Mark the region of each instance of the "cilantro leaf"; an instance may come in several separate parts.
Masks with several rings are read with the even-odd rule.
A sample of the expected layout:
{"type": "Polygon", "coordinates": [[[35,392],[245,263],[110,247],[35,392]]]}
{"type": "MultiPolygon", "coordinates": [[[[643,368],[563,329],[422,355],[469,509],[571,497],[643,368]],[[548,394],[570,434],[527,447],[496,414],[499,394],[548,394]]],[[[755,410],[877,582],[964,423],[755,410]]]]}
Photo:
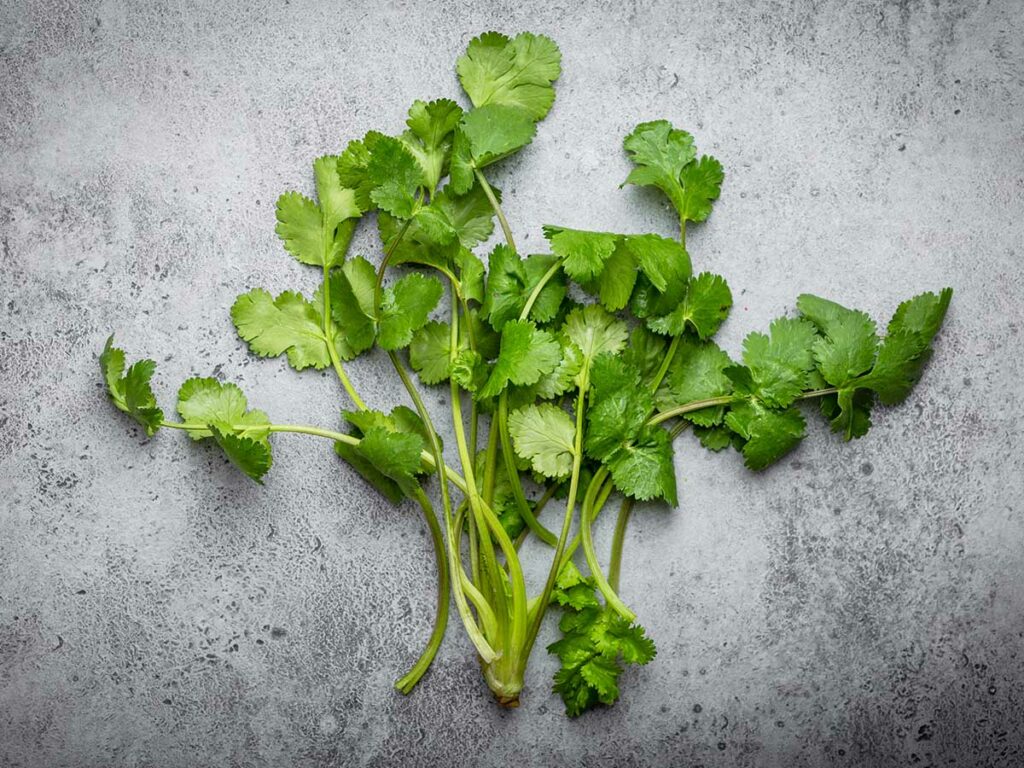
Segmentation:
{"type": "Polygon", "coordinates": [[[537,329],[533,322],[516,320],[505,324],[502,330],[500,352],[487,381],[477,394],[481,398],[497,396],[510,383],[518,385],[533,385],[545,374],[554,370],[561,359],[559,343],[548,332],[537,329]]]}
{"type": "Polygon", "coordinates": [[[511,155],[531,142],[536,132],[536,125],[528,113],[516,107],[497,104],[487,104],[464,114],[455,137],[450,172],[450,185],[453,191],[459,194],[467,193],[474,183],[474,170],[480,170],[511,155]]]}
{"type": "Polygon", "coordinates": [[[542,231],[550,243],[554,253],[563,259],[563,268],[570,277],[578,282],[589,282],[601,274],[606,263],[615,251],[620,235],[604,232],[593,232],[571,229],[545,224],[542,231]]]}
{"type": "Polygon", "coordinates": [[[417,161],[423,174],[424,186],[429,190],[435,189],[444,173],[449,159],[452,143],[452,136],[463,114],[463,110],[451,99],[440,99],[427,103],[417,99],[409,110],[407,122],[409,130],[402,134],[401,141],[417,161]]]}
{"type": "Polygon", "coordinates": [[[814,367],[813,346],[816,338],[815,327],[807,321],[788,318],[779,318],[772,323],[768,335],[756,332],[748,335],[743,344],[743,359],[751,374],[756,395],[771,407],[785,407],[794,401],[807,386],[809,371],[814,367]]]}
{"type": "Polygon", "coordinates": [[[422,465],[421,454],[428,440],[426,427],[415,412],[404,406],[397,406],[387,415],[378,411],[348,411],[343,414],[361,440],[358,447],[335,441],[335,452],[395,505],[411,494],[418,483],[417,476],[426,473],[427,468],[422,465]]]}
{"type": "Polygon", "coordinates": [[[836,386],[841,386],[870,369],[874,363],[878,344],[874,322],[864,313],[848,309],[828,300],[806,294],[798,297],[797,306],[801,314],[817,326],[824,336],[815,340],[813,350],[818,369],[827,383],[836,386]]]}
{"type": "Polygon", "coordinates": [[[680,177],[683,194],[678,210],[681,218],[685,221],[703,222],[710,215],[713,201],[718,199],[724,176],[722,166],[717,159],[705,155],[698,160],[687,165],[682,170],[680,177]]]}
{"type": "Polygon", "coordinates": [[[574,444],[575,426],[569,414],[548,402],[513,411],[509,416],[509,429],[516,453],[522,458],[528,460],[535,471],[548,478],[564,478],[571,472],[575,453],[574,444]]]}
{"type": "Polygon", "coordinates": [[[108,394],[117,408],[127,413],[145,428],[147,436],[153,436],[160,427],[164,414],[158,406],[150,385],[150,381],[155,371],[156,363],[151,360],[141,360],[135,363],[125,371],[125,356],[123,350],[113,346],[114,338],[111,334],[99,359],[101,371],[107,386],[108,394]]]}
{"type": "MultiPolygon", "coordinates": [[[[724,371],[733,364],[728,355],[712,342],[696,342],[686,338],[680,341],[665,381],[658,393],[658,407],[665,410],[677,405],[729,395],[732,391],[732,382],[724,371]]],[[[726,406],[718,405],[684,414],[684,418],[696,425],[709,427],[722,423],[726,406]]]]}
{"type": "MultiPolygon", "coordinates": [[[[508,321],[518,319],[529,297],[544,275],[555,263],[554,257],[547,255],[532,255],[523,261],[508,245],[498,244],[489,258],[489,271],[482,310],[495,330],[500,331],[508,321]]],[[[564,275],[560,270],[543,286],[531,308],[529,316],[539,322],[548,322],[556,316],[565,298],[567,289],[564,275]]]]}
{"type": "Polygon", "coordinates": [[[314,161],[314,171],[319,204],[296,192],[286,192],[279,197],[276,207],[277,233],[283,242],[286,250],[304,264],[332,267],[343,262],[356,221],[362,213],[354,190],[343,187],[339,174],[339,158],[335,156],[323,156],[314,161]]]}
{"type": "Polygon", "coordinates": [[[582,576],[570,560],[559,572],[551,600],[562,606],[564,613],[559,625],[562,637],[546,649],[560,660],[561,666],[554,676],[554,690],[562,696],[568,716],[575,717],[598,704],[612,705],[619,697],[618,681],[623,671],[621,664],[646,664],[654,658],[657,650],[640,625],[630,623],[608,608],[602,608],[596,596],[596,588],[592,578],[582,576]]]}
{"type": "MultiPolygon", "coordinates": [[[[494,228],[494,211],[480,185],[474,185],[466,194],[456,194],[448,185],[432,198],[431,204],[444,212],[455,231],[462,246],[472,248],[490,237],[494,228]]],[[[500,203],[501,197],[500,190],[493,188],[494,195],[500,203]]]]}
{"type": "Polygon", "coordinates": [[[617,354],[622,350],[628,337],[628,330],[626,324],[597,305],[588,305],[571,311],[565,321],[564,332],[569,340],[579,349],[583,359],[580,371],[589,371],[590,366],[596,357],[604,353],[617,354]]]}
{"type": "Polygon", "coordinates": [[[190,378],[183,383],[178,394],[177,411],[185,423],[205,425],[205,429],[191,429],[188,434],[194,440],[213,438],[231,462],[256,482],[262,483],[262,478],[273,462],[269,440],[269,417],[261,410],[248,410],[246,397],[237,386],[210,378],[190,378]]]}
{"type": "Polygon", "coordinates": [[[554,99],[552,84],[560,74],[561,55],[555,43],[547,37],[523,32],[511,39],[497,32],[488,32],[471,41],[465,54],[457,60],[456,69],[463,88],[476,108],[491,104],[505,105],[521,109],[533,120],[541,120],[550,109],[554,99]]]}
{"type": "Polygon", "coordinates": [[[445,322],[430,321],[415,332],[409,347],[410,365],[417,372],[424,383],[430,385],[438,384],[448,379],[450,372],[450,325],[445,322]]]}
{"type": "Polygon", "coordinates": [[[704,156],[697,160],[692,136],[687,132],[673,128],[668,121],[661,120],[639,124],[624,141],[624,148],[635,166],[623,184],[631,184],[657,187],[669,198],[679,214],[681,222],[692,221],[704,221],[710,213],[712,201],[718,198],[724,176],[721,165],[715,158],[704,156]]]}
{"type": "Polygon", "coordinates": [[[330,275],[330,304],[331,316],[336,326],[334,336],[340,359],[349,361],[371,347],[375,339],[376,331],[373,307],[376,273],[374,267],[361,256],[345,261],[340,270],[334,270],[330,275]]]}
{"type": "Polygon", "coordinates": [[[655,332],[671,336],[681,335],[688,327],[692,328],[702,340],[714,335],[726,318],[732,305],[731,291],[722,277],[709,273],[703,273],[687,281],[681,296],[676,298],[676,292],[669,292],[645,305],[645,299],[637,298],[633,309],[639,316],[645,317],[648,327],[655,332]],[[668,306],[675,304],[672,308],[660,315],[668,306]]]}
{"type": "Polygon", "coordinates": [[[297,370],[313,367],[320,370],[331,364],[330,356],[320,311],[300,294],[288,291],[281,293],[276,299],[264,289],[257,288],[238,297],[231,309],[231,316],[240,337],[247,342],[252,353],[262,357],[274,357],[286,353],[290,365],[297,370]]]}
{"type": "Polygon", "coordinates": [[[409,345],[415,331],[426,324],[430,313],[436,306],[443,292],[443,287],[438,279],[414,273],[406,276],[384,289],[379,317],[378,342],[381,348],[387,350],[396,350],[409,345]]]}
{"type": "Polygon", "coordinates": [[[793,406],[780,410],[774,410],[766,407],[756,400],[749,400],[734,405],[725,417],[726,424],[746,441],[741,448],[747,466],[754,470],[763,469],[780,459],[797,445],[805,435],[805,421],[799,410],[793,406]]]}
{"type": "Polygon", "coordinates": [[[418,208],[418,191],[427,183],[423,169],[408,148],[401,140],[386,136],[379,136],[373,143],[366,169],[366,177],[372,186],[369,197],[380,209],[398,218],[407,219],[411,218],[418,208]]]}
{"type": "Polygon", "coordinates": [[[674,507],[677,503],[677,493],[671,441],[667,432],[659,427],[644,427],[635,441],[620,447],[610,454],[604,462],[610,471],[615,486],[624,494],[639,500],[662,498],[674,507]]]}
{"type": "Polygon", "coordinates": [[[952,289],[946,287],[939,294],[924,293],[900,305],[889,323],[886,336],[879,347],[877,359],[872,370],[858,381],[859,386],[873,389],[885,405],[892,405],[903,401],[920,378],[924,367],[931,355],[930,344],[942,323],[952,296],[952,289]]]}
{"type": "Polygon", "coordinates": [[[584,443],[587,455],[599,460],[606,460],[620,447],[631,442],[639,436],[653,407],[653,398],[647,387],[642,386],[638,370],[629,367],[622,358],[605,353],[595,358],[590,375],[591,379],[590,406],[587,412],[588,427],[584,443]]]}

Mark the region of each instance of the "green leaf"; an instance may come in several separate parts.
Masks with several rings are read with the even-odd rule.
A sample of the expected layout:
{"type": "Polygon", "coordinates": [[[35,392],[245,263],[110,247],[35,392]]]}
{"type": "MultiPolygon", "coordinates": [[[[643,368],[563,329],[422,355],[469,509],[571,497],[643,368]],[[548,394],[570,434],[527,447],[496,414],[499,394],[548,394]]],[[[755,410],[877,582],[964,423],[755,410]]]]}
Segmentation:
{"type": "Polygon", "coordinates": [[[469,191],[473,184],[474,170],[482,169],[505,158],[532,142],[537,127],[529,115],[519,108],[495,104],[490,104],[465,113],[462,119],[454,142],[450,186],[454,192],[461,194],[469,191]]]}
{"type": "Polygon", "coordinates": [[[510,383],[521,386],[534,384],[545,374],[555,370],[561,359],[559,344],[548,332],[537,329],[533,322],[516,320],[505,324],[502,330],[500,351],[489,378],[478,394],[481,398],[497,396],[510,383]]]}
{"type": "Polygon", "coordinates": [[[430,314],[436,306],[443,292],[443,287],[438,279],[414,273],[405,276],[384,290],[382,300],[378,332],[379,336],[378,342],[381,348],[387,350],[396,350],[409,345],[415,331],[425,325],[430,314]]]}
{"type": "MultiPolygon", "coordinates": [[[[266,441],[269,434],[267,428],[270,423],[267,414],[260,410],[248,410],[247,399],[240,388],[230,383],[222,383],[213,378],[190,378],[183,383],[178,392],[177,410],[183,421],[189,424],[200,424],[218,428],[221,433],[245,437],[258,441],[266,441]]],[[[190,437],[196,441],[213,436],[212,429],[189,430],[190,437]]]]}
{"type": "Polygon", "coordinates": [[[602,608],[596,597],[596,589],[592,578],[584,578],[570,560],[559,572],[551,599],[563,607],[563,617],[558,625],[563,637],[548,646],[548,652],[557,656],[562,665],[554,677],[554,690],[562,696],[568,716],[574,717],[599,703],[611,704],[619,697],[618,680],[622,671],[620,663],[643,665],[653,659],[656,653],[655,645],[646,635],[643,627],[629,623],[607,608],[602,608]]]}
{"type": "Polygon", "coordinates": [[[744,342],[744,361],[750,370],[756,394],[769,406],[782,408],[789,405],[807,388],[809,371],[814,367],[813,345],[816,338],[815,327],[805,320],[780,318],[771,323],[769,335],[754,332],[748,335],[744,342]]]}
{"type": "Polygon", "coordinates": [[[471,41],[465,54],[457,60],[456,69],[463,88],[476,108],[491,104],[505,105],[521,109],[533,120],[541,120],[550,109],[554,99],[553,82],[559,77],[561,55],[555,43],[547,37],[524,32],[511,39],[497,32],[488,32],[471,41]]]}
{"type": "Polygon", "coordinates": [[[440,99],[427,103],[419,100],[415,101],[409,111],[406,123],[409,129],[401,138],[406,147],[418,162],[423,175],[425,187],[429,190],[435,189],[444,173],[448,162],[452,144],[452,136],[464,112],[454,101],[447,99],[440,99]]]}
{"type": "Polygon", "coordinates": [[[509,415],[509,429],[516,453],[522,458],[528,460],[535,471],[549,478],[564,478],[570,473],[573,466],[575,426],[569,414],[554,405],[543,403],[516,410],[509,415]]]}
{"type": "Polygon", "coordinates": [[[177,410],[185,424],[205,424],[205,429],[190,430],[189,435],[194,440],[213,438],[231,462],[256,482],[262,483],[262,478],[273,462],[269,440],[269,417],[261,410],[249,410],[245,396],[237,386],[210,378],[190,378],[179,388],[177,410]]]}
{"type": "Polygon", "coordinates": [[[683,194],[678,211],[682,219],[701,223],[710,215],[713,201],[718,199],[724,176],[722,166],[718,160],[709,156],[702,156],[700,159],[685,166],[680,176],[683,194]]]}
{"type": "Polygon", "coordinates": [[[625,235],[623,241],[624,248],[632,255],[635,262],[657,291],[666,291],[669,285],[684,282],[691,277],[692,269],[690,258],[684,247],[676,240],[653,234],[625,235]]]}
{"type": "Polygon", "coordinates": [[[479,304],[483,303],[485,292],[484,284],[485,268],[481,260],[466,248],[462,248],[456,258],[456,263],[458,267],[458,275],[462,297],[467,301],[473,301],[479,304]]]}
{"type": "MultiPolygon", "coordinates": [[[[664,410],[683,404],[729,395],[732,391],[732,383],[724,371],[733,364],[728,355],[712,342],[697,342],[684,338],[679,343],[665,382],[658,394],[658,408],[664,410]]],[[[685,414],[684,418],[697,425],[708,427],[722,423],[726,406],[718,405],[685,414]]]]}
{"type": "Polygon", "coordinates": [[[887,405],[897,404],[906,398],[923,373],[923,369],[931,355],[930,344],[942,324],[952,296],[952,289],[946,288],[938,294],[924,293],[900,305],[889,324],[886,337],[882,341],[875,364],[871,371],[856,382],[858,386],[872,389],[877,392],[880,400],[887,405]]]}
{"type": "Polygon", "coordinates": [[[574,310],[567,316],[564,327],[564,332],[569,339],[581,352],[583,359],[582,368],[588,371],[591,364],[596,357],[604,353],[616,354],[622,350],[628,337],[628,328],[624,323],[597,305],[589,305],[574,310]]]}
{"type": "Polygon", "coordinates": [[[662,498],[675,507],[677,503],[677,495],[671,443],[668,433],[660,427],[645,427],[635,442],[621,447],[612,453],[605,461],[616,487],[624,494],[639,500],[662,498]]]}
{"type": "Polygon", "coordinates": [[[239,469],[256,482],[262,484],[262,477],[270,469],[272,462],[272,454],[268,443],[259,441],[246,437],[240,437],[234,434],[221,432],[217,427],[211,427],[212,436],[229,460],[239,469]]]}
{"type": "Polygon", "coordinates": [[[732,304],[732,296],[727,284],[722,277],[709,273],[703,273],[690,279],[685,292],[678,304],[666,314],[660,316],[647,318],[647,324],[653,331],[671,336],[681,335],[689,325],[702,340],[714,335],[727,316],[732,304]]]}
{"type": "Polygon", "coordinates": [[[428,438],[426,427],[415,412],[404,406],[398,406],[387,415],[377,411],[347,411],[343,415],[354,427],[354,434],[362,439],[358,447],[335,441],[335,452],[393,503],[397,504],[405,497],[411,495],[418,482],[414,476],[428,472],[421,462],[421,455],[428,438]]]}
{"type": "Polygon", "coordinates": [[[746,441],[742,447],[745,463],[750,469],[760,470],[779,460],[796,446],[805,435],[805,421],[799,410],[793,406],[780,410],[773,410],[765,407],[755,400],[735,404],[725,417],[726,425],[746,441]]]}
{"type": "Polygon", "coordinates": [[[681,221],[704,221],[710,213],[712,201],[718,198],[724,176],[721,164],[712,157],[704,156],[697,160],[692,136],[687,132],[673,128],[667,120],[639,124],[624,141],[624,148],[635,166],[624,183],[658,188],[668,197],[677,211],[681,221]]]}
{"type": "Polygon", "coordinates": [[[646,186],[655,186],[663,191],[679,211],[683,210],[684,194],[680,180],[683,169],[694,160],[696,153],[692,137],[687,131],[675,129],[666,119],[638,124],[624,140],[623,145],[627,154],[635,166],[624,183],[646,186]]]}
{"type": "Polygon", "coordinates": [[[603,270],[616,249],[620,236],[612,233],[577,230],[550,225],[544,225],[542,229],[545,236],[549,241],[553,252],[563,259],[563,268],[570,277],[578,282],[584,283],[594,280],[603,270]]]}
{"type": "Polygon", "coordinates": [[[622,356],[627,365],[640,371],[642,379],[647,380],[652,379],[660,368],[667,350],[668,344],[664,338],[652,332],[643,325],[638,325],[633,330],[622,356]]]}
{"type": "Polygon", "coordinates": [[[588,455],[599,460],[606,460],[619,449],[638,438],[653,408],[653,398],[648,388],[641,384],[639,371],[628,366],[623,359],[606,353],[595,358],[591,371],[590,407],[587,412],[588,427],[584,444],[588,455]]]}
{"type": "MultiPolygon", "coordinates": [[[[456,231],[460,242],[466,248],[472,248],[490,237],[494,228],[494,212],[487,197],[479,185],[474,185],[467,194],[457,195],[448,185],[435,196],[430,203],[444,212],[456,231]]],[[[500,190],[492,189],[499,203],[501,199],[500,190]]]]}
{"type": "Polygon", "coordinates": [[[345,261],[340,270],[333,270],[330,276],[330,301],[331,315],[336,327],[334,335],[337,349],[342,360],[350,360],[372,347],[376,333],[373,304],[376,276],[375,268],[361,256],[345,261]]]}
{"type": "Polygon", "coordinates": [[[722,426],[716,426],[708,428],[695,426],[693,430],[695,435],[703,447],[709,450],[716,452],[723,450],[731,445],[733,440],[733,434],[728,427],[722,426]]]}
{"type": "MultiPolygon", "coordinates": [[[[489,258],[489,270],[483,305],[483,311],[494,329],[500,331],[507,322],[518,319],[529,297],[544,275],[557,262],[551,255],[534,255],[522,260],[508,245],[498,244],[489,258]]],[[[545,283],[533,304],[530,313],[531,318],[540,322],[548,322],[556,316],[566,296],[566,281],[560,270],[545,283]]]]}
{"type": "Polygon", "coordinates": [[[449,323],[430,321],[415,332],[409,348],[410,365],[419,375],[421,380],[428,385],[435,385],[447,380],[450,373],[450,328],[449,323]]]}
{"type": "Polygon", "coordinates": [[[366,177],[372,185],[369,198],[382,210],[398,218],[407,219],[411,218],[418,208],[417,195],[419,189],[426,184],[424,172],[419,163],[402,141],[388,136],[379,136],[373,144],[366,170],[366,177]]]}
{"type": "Polygon", "coordinates": [[[141,360],[135,363],[125,371],[125,356],[123,350],[113,346],[114,338],[111,334],[99,359],[101,371],[106,383],[108,394],[117,408],[127,413],[141,425],[150,437],[159,429],[163,418],[163,413],[157,405],[150,383],[157,364],[151,360],[141,360]]]}
{"type": "Polygon", "coordinates": [[[274,357],[286,353],[290,365],[298,371],[311,366],[320,370],[331,364],[321,313],[299,293],[285,291],[276,298],[263,289],[257,288],[238,297],[231,309],[232,319],[240,337],[247,342],[252,353],[262,357],[274,357]]]}
{"type": "Polygon", "coordinates": [[[833,431],[841,434],[846,441],[864,436],[869,430],[871,425],[870,413],[874,402],[874,395],[869,389],[841,388],[837,394],[823,397],[821,404],[821,412],[829,421],[833,431]]]}
{"type": "Polygon", "coordinates": [[[813,350],[818,369],[829,384],[841,386],[870,369],[874,362],[878,345],[874,322],[864,313],[848,309],[832,302],[805,294],[798,298],[797,305],[802,315],[812,321],[825,336],[814,341],[813,350]]]}
{"type": "Polygon", "coordinates": [[[296,192],[286,192],[279,197],[276,207],[277,233],[284,243],[285,249],[304,264],[330,267],[340,264],[344,259],[356,221],[362,214],[355,190],[344,187],[339,174],[339,156],[323,156],[314,161],[314,173],[320,205],[296,192]]]}

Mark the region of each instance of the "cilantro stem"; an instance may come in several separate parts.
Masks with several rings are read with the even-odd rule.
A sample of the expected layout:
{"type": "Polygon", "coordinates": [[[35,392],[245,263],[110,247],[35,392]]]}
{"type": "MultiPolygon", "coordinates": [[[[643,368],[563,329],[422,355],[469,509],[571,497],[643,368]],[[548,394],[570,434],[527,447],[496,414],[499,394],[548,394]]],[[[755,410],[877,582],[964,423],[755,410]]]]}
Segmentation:
{"type": "Polygon", "coordinates": [[[615,531],[613,537],[611,554],[608,572],[608,581],[611,588],[617,592],[619,588],[620,573],[625,531],[635,502],[631,497],[624,497],[617,517],[615,531]]]}
{"type": "Polygon", "coordinates": [[[592,534],[592,514],[597,495],[604,478],[598,476],[603,472],[607,473],[606,467],[602,467],[595,475],[589,487],[581,508],[580,535],[585,556],[591,575],[606,601],[608,605],[624,618],[631,622],[635,620],[636,616],[618,596],[606,579],[598,561],[592,534]]]}
{"type": "MultiPolygon", "coordinates": [[[[461,568],[461,563],[454,534],[454,523],[448,485],[446,480],[447,472],[440,469],[446,467],[439,439],[423,400],[395,351],[389,351],[388,355],[415,405],[417,411],[427,430],[434,460],[434,466],[439,476],[442,501],[448,537],[449,560],[452,568],[461,568]]],[[[498,658],[498,654],[488,641],[473,618],[469,609],[461,578],[453,581],[453,592],[458,610],[469,635],[481,658],[488,662],[498,658]]],[[[469,485],[467,481],[463,486],[463,491],[469,493],[469,485]]]]}
{"type": "Polygon", "coordinates": [[[506,241],[510,248],[518,253],[509,224],[503,212],[495,194],[481,170],[475,169],[474,173],[494,211],[501,227],[506,241]]]}
{"type": "Polygon", "coordinates": [[[442,532],[436,514],[430,501],[420,486],[416,486],[414,497],[422,509],[429,529],[438,570],[437,610],[431,635],[425,648],[409,672],[396,682],[396,688],[404,694],[409,694],[428,669],[436,655],[444,636],[447,625],[449,610],[448,592],[449,588],[449,575],[445,545],[442,532]]]}
{"type": "Polygon", "coordinates": [[[532,532],[545,543],[553,547],[556,543],[556,538],[553,532],[538,521],[525,496],[515,462],[508,424],[508,404],[507,389],[499,395],[498,409],[496,414],[497,430],[501,444],[501,450],[504,464],[520,514],[524,521],[532,532]]]}
{"type": "Polygon", "coordinates": [[[661,365],[655,375],[651,383],[650,392],[656,393],[669,369],[679,346],[681,334],[673,337],[661,365]]]}
{"type": "MultiPolygon", "coordinates": [[[[505,557],[512,596],[511,631],[508,648],[519,650],[526,635],[527,609],[525,580],[515,548],[500,522],[481,497],[477,489],[473,468],[473,459],[469,455],[462,418],[460,388],[453,378],[451,382],[451,403],[455,436],[463,467],[471,509],[476,516],[485,558],[492,561],[498,567],[488,529],[492,532],[505,557]]],[[[451,334],[450,353],[453,358],[457,351],[458,329],[458,302],[453,292],[451,303],[451,334]]],[[[500,579],[493,583],[497,605],[501,608],[505,601],[504,582],[500,579]]]]}
{"type": "Polygon", "coordinates": [[[342,385],[357,408],[362,411],[368,410],[366,404],[359,396],[347,375],[338,356],[334,341],[334,324],[332,319],[330,289],[330,267],[325,263],[323,270],[323,328],[329,355],[335,371],[342,385]]]}
{"type": "Polygon", "coordinates": [[[523,309],[520,313],[519,319],[523,320],[527,319],[532,308],[544,287],[562,267],[563,263],[563,259],[557,259],[547,271],[542,276],[529,295],[523,309]]]}
{"type": "Polygon", "coordinates": [[[554,585],[561,567],[562,556],[571,528],[583,458],[583,434],[586,396],[589,385],[588,369],[584,368],[581,372],[576,405],[576,415],[573,464],[563,524],[556,545],[551,567],[544,587],[536,605],[536,611],[522,651],[523,664],[528,659],[550,600],[554,585]]]}
{"type": "MultiPolygon", "coordinates": [[[[653,426],[680,415],[710,407],[729,404],[734,399],[732,395],[724,396],[695,401],[677,406],[657,414],[648,420],[647,424],[653,426]]],[[[796,399],[801,400],[824,396],[837,393],[838,389],[834,387],[815,390],[809,390],[800,394],[796,399]]]]}

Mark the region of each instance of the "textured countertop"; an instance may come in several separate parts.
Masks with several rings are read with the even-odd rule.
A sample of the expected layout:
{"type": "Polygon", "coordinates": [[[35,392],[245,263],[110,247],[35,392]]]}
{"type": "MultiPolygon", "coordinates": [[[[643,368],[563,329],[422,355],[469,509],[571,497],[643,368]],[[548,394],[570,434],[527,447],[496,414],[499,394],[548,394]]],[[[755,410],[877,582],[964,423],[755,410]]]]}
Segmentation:
{"type": "MultiPolygon", "coordinates": [[[[1024,454],[1021,449],[1024,299],[1024,20],[1018,2],[784,3],[520,3],[90,2],[26,1],[0,7],[0,766],[101,766],[558,765],[773,766],[1024,765],[1024,454]],[[249,357],[226,311],[237,294],[256,286],[312,291],[317,277],[285,254],[273,233],[276,195],[312,187],[311,160],[372,129],[398,131],[411,100],[460,94],[452,65],[470,38],[487,29],[548,33],[565,55],[556,104],[531,147],[492,173],[524,250],[542,250],[541,223],[673,234],[674,218],[653,194],[617,187],[628,171],[620,140],[638,121],[667,117],[726,165],[726,186],[710,220],[687,238],[695,265],[727,276],[737,303],[719,338],[729,352],[808,291],[866,310],[883,322],[902,298],[951,284],[957,292],[924,380],[902,407],[877,410],[869,436],[844,445],[812,418],[808,440],[774,469],[752,475],[735,454],[710,455],[685,436],[677,444],[681,508],[639,507],[627,539],[623,591],[660,647],[655,663],[625,676],[620,704],[570,721],[548,686],[555,660],[537,650],[519,711],[503,711],[493,704],[456,620],[432,670],[409,698],[391,688],[428,637],[436,589],[428,538],[415,508],[389,506],[316,440],[277,435],[275,465],[262,488],[232,470],[214,450],[165,431],[149,441],[105,400],[95,357],[112,330],[130,356],[157,359],[156,393],[170,410],[178,383],[193,373],[236,382],[276,420],[333,426],[345,399],[334,378],[249,357]]],[[[405,401],[384,356],[352,365],[356,386],[378,407],[405,401]]],[[[380,258],[372,227],[363,227],[354,251],[380,258]]],[[[544,553],[534,548],[530,578],[538,581],[544,553]]],[[[597,525],[599,543],[610,537],[611,518],[597,525]]]]}

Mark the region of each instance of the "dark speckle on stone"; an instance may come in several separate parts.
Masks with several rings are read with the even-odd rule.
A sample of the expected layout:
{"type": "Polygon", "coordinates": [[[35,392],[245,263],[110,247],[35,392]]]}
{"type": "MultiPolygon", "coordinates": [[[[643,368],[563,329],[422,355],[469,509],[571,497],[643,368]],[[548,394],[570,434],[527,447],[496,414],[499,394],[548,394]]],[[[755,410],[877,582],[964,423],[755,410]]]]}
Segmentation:
{"type": "Polygon", "coordinates": [[[860,467],[860,470],[863,475],[868,476],[872,474],[874,470],[872,464],[868,462],[863,462],[860,467]]]}
{"type": "Polygon", "coordinates": [[[698,703],[693,706],[693,712],[699,714],[702,712],[702,705],[698,703]]]}
{"type": "Polygon", "coordinates": [[[287,630],[281,627],[276,626],[272,628],[270,633],[272,638],[277,639],[284,638],[287,634],[287,630]]]}
{"type": "Polygon", "coordinates": [[[720,740],[717,745],[718,750],[723,751],[727,748],[727,746],[726,742],[721,742],[720,740]]]}

